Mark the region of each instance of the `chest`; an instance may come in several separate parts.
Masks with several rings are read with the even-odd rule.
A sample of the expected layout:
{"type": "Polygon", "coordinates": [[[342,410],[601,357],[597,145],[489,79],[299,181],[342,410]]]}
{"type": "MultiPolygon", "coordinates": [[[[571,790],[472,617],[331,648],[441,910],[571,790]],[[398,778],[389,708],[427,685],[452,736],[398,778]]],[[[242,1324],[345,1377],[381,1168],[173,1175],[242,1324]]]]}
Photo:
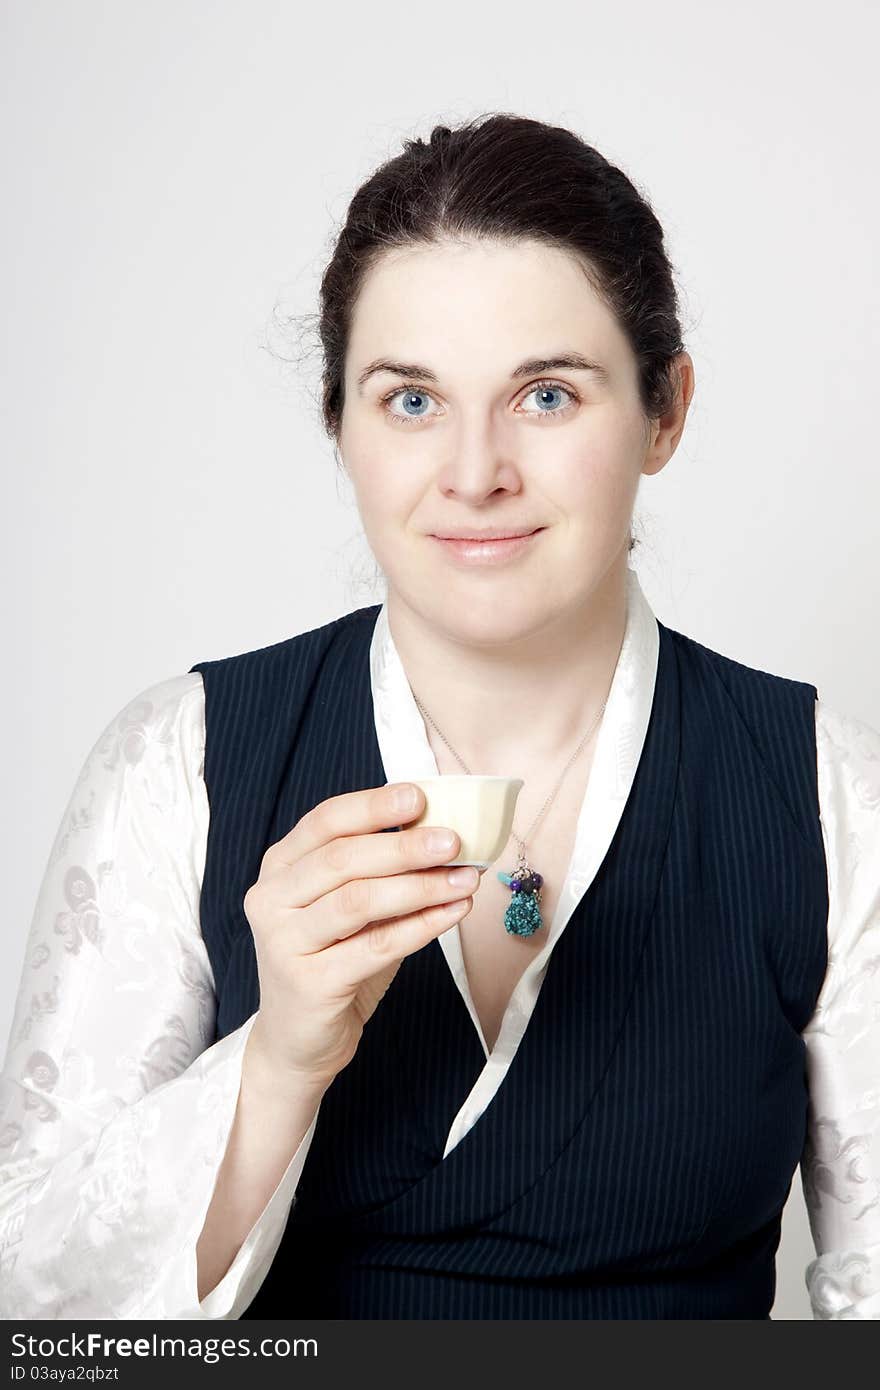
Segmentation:
{"type": "MultiPolygon", "coordinates": [[[[495,1046],[511,997],[528,966],[545,948],[574,847],[577,824],[589,775],[590,759],[585,752],[582,765],[569,772],[570,784],[560,789],[531,840],[526,835],[526,855],[533,869],[542,874],[544,880],[539,907],[543,924],[531,937],[522,937],[506,932],[503,916],[512,899],[510,889],[496,878],[497,871],[511,872],[517,860],[517,843],[512,834],[501,856],[482,874],[471,911],[458,925],[463,961],[470,995],[489,1051],[495,1046]]],[[[541,804],[525,817],[518,812],[513,823],[519,835],[527,831],[541,804]]],[[[537,795],[547,796],[542,784],[535,783],[537,795]]]]}

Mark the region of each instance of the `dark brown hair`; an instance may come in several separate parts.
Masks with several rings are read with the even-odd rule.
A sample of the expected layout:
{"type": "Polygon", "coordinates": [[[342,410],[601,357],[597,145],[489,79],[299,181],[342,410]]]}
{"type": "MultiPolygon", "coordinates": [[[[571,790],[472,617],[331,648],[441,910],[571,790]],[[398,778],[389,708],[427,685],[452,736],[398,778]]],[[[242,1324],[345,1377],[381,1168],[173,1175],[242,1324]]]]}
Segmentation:
{"type": "Polygon", "coordinates": [[[321,412],[328,435],[337,441],[344,403],[344,368],[354,307],[366,275],[385,251],[418,243],[429,244],[445,237],[539,240],[577,255],[595,291],[614,314],[636,357],[641,404],[647,423],[672,408],[679,386],[678,375],[670,370],[674,357],[684,350],[673,269],[666,253],[662,228],[647,198],[622,171],[571,130],[512,113],[486,113],[455,126],[435,125],[428,139],[406,139],[401,152],[379,166],[354,194],[321,281],[318,323],[322,360],[321,412]]]}

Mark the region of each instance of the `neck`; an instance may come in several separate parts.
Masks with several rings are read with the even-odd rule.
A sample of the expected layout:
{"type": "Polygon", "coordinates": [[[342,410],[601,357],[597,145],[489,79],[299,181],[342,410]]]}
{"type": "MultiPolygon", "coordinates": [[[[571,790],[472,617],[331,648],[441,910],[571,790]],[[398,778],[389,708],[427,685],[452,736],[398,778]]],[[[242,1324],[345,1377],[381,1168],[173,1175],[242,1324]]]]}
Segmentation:
{"type": "MultiPolygon", "coordinates": [[[[390,587],[386,600],[389,628],[412,691],[473,775],[526,775],[522,769],[560,765],[573,753],[606,700],[619,654],[626,622],[626,564],[611,567],[582,607],[560,613],[527,634],[521,631],[508,641],[473,639],[424,618],[390,587]]],[[[443,746],[429,720],[426,724],[432,747],[443,746]]]]}

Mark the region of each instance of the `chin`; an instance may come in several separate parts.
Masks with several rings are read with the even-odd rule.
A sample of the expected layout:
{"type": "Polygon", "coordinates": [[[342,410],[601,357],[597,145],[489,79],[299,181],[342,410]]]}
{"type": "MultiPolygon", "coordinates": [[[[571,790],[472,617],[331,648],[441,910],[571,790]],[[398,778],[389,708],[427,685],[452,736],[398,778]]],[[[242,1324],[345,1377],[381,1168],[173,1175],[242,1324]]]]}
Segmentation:
{"type": "Polygon", "coordinates": [[[533,590],[520,593],[511,590],[509,597],[496,590],[491,599],[484,602],[463,591],[438,596],[436,591],[427,597],[421,611],[426,614],[434,613],[437,626],[442,628],[452,637],[465,643],[487,647],[501,647],[527,639],[557,617],[555,608],[549,611],[533,590]]]}

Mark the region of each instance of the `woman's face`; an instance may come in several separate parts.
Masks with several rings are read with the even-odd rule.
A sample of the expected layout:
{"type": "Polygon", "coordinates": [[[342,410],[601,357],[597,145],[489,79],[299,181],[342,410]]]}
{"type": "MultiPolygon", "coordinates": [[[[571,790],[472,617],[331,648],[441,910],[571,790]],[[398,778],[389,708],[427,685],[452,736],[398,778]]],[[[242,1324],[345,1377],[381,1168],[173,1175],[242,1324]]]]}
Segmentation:
{"type": "Polygon", "coordinates": [[[365,534],[391,588],[413,611],[460,639],[492,644],[515,640],[589,604],[591,595],[613,566],[625,568],[632,511],[642,471],[655,472],[666,460],[649,453],[658,427],[649,428],[639,406],[635,358],[625,337],[572,255],[543,244],[469,241],[391,250],[371,269],[355,307],[345,368],[344,407],[337,446],[354,487],[365,534]],[[491,527],[541,531],[514,557],[496,565],[465,565],[433,536],[491,527]],[[595,368],[550,364],[577,353],[595,368]]]}

